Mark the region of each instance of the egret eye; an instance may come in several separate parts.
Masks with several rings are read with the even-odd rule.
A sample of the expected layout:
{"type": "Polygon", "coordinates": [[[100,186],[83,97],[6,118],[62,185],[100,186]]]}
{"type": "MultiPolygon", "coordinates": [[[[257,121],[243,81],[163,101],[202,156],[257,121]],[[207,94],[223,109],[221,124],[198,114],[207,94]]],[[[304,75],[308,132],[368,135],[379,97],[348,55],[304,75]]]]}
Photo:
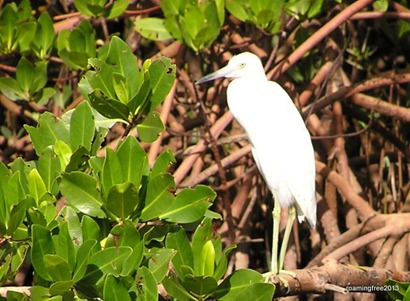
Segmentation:
{"type": "Polygon", "coordinates": [[[246,64],[247,63],[242,63],[239,65],[239,69],[241,69],[245,68],[246,64]]]}

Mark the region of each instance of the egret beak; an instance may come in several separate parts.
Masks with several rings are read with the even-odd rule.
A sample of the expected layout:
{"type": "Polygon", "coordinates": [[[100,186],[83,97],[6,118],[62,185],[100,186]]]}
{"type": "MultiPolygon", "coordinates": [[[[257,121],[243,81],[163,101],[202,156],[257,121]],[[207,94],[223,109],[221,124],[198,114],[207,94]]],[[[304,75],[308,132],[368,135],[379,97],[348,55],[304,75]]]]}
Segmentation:
{"type": "Polygon", "coordinates": [[[230,77],[228,76],[233,70],[234,69],[230,66],[228,65],[214,72],[203,77],[194,83],[198,85],[212,80],[224,77],[230,77]]]}

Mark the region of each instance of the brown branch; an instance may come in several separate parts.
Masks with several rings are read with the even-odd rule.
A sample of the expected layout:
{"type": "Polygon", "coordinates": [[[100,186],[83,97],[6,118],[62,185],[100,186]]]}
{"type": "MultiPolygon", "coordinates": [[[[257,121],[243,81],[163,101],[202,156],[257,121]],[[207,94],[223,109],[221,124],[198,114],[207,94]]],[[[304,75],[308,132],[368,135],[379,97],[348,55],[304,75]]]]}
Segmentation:
{"type": "Polygon", "coordinates": [[[280,274],[280,277],[288,282],[287,288],[275,277],[270,281],[276,286],[275,297],[281,297],[291,295],[310,293],[322,294],[329,290],[334,291],[336,286],[338,291],[344,291],[339,288],[345,288],[345,293],[354,292],[371,292],[369,293],[386,292],[387,289],[395,290],[395,287],[385,286],[385,282],[389,279],[400,281],[410,281],[410,271],[393,271],[386,269],[377,269],[366,267],[357,267],[340,264],[332,261],[320,267],[301,270],[293,270],[297,277],[296,279],[287,274],[280,274]]]}
{"type": "Polygon", "coordinates": [[[379,12],[374,11],[370,12],[360,12],[353,15],[350,19],[351,20],[356,20],[373,19],[384,18],[395,19],[399,19],[410,20],[410,13],[406,12],[379,12]]]}
{"type": "MultiPolygon", "coordinates": [[[[207,148],[207,144],[203,138],[196,145],[195,150],[194,148],[193,154],[185,158],[173,175],[176,183],[178,185],[186,175],[192,167],[192,166],[201,153],[207,148]]],[[[211,135],[215,138],[219,137],[225,127],[232,121],[233,117],[229,110],[223,116],[216,121],[210,130],[211,135]]]]}
{"type": "Polygon", "coordinates": [[[376,213],[366,201],[354,192],[349,183],[335,171],[331,171],[323,162],[316,161],[316,172],[322,175],[325,179],[329,181],[336,186],[342,197],[346,199],[353,208],[359,213],[361,220],[366,220],[375,215],[376,213]]]}
{"type": "Polygon", "coordinates": [[[361,93],[357,93],[352,98],[352,103],[359,106],[372,111],[377,112],[383,115],[395,118],[401,120],[405,122],[410,122],[410,109],[393,104],[382,100],[378,98],[367,95],[361,93]]]}
{"type": "Polygon", "coordinates": [[[373,0],[360,0],[354,2],[329,21],[316,32],[296,49],[289,57],[270,71],[267,75],[269,79],[276,79],[279,75],[283,73],[287,70],[305,55],[309,51],[329,35],[333,31],[341,26],[347,20],[353,15],[373,2],[373,0]]]}
{"type": "MultiPolygon", "coordinates": [[[[317,112],[329,105],[333,103],[334,101],[349,97],[362,92],[381,87],[391,85],[409,83],[410,81],[410,73],[400,74],[396,74],[393,72],[389,72],[384,74],[385,75],[365,80],[356,84],[352,86],[340,88],[337,92],[324,96],[314,103],[314,107],[313,112],[317,112]]],[[[303,109],[303,116],[306,117],[308,111],[310,113],[310,106],[308,106],[303,109]]],[[[407,116],[408,113],[404,114],[407,116]]]]}

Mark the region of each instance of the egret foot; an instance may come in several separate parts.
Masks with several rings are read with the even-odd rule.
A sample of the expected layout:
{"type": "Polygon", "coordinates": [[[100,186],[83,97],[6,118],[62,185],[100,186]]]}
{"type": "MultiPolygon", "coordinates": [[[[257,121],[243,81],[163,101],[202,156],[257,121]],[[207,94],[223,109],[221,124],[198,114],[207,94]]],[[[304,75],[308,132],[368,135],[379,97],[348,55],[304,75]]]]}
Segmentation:
{"type": "Polygon", "coordinates": [[[285,287],[289,293],[289,282],[283,277],[279,275],[282,274],[288,275],[295,279],[298,279],[298,275],[292,271],[285,270],[281,270],[279,273],[275,273],[271,271],[263,274],[266,283],[272,283],[279,282],[281,286],[285,287]]]}

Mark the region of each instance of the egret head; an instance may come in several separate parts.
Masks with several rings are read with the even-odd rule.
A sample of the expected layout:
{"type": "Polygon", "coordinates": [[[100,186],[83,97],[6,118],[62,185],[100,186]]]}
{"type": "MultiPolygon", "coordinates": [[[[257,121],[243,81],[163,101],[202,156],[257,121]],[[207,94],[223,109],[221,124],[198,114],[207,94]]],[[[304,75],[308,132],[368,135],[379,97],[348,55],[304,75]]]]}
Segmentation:
{"type": "Polygon", "coordinates": [[[196,84],[201,84],[208,81],[223,77],[228,78],[242,78],[246,77],[259,80],[264,79],[266,80],[266,78],[262,64],[260,60],[256,55],[249,52],[244,52],[231,58],[227,66],[210,74],[205,76],[196,82],[196,84]]]}

